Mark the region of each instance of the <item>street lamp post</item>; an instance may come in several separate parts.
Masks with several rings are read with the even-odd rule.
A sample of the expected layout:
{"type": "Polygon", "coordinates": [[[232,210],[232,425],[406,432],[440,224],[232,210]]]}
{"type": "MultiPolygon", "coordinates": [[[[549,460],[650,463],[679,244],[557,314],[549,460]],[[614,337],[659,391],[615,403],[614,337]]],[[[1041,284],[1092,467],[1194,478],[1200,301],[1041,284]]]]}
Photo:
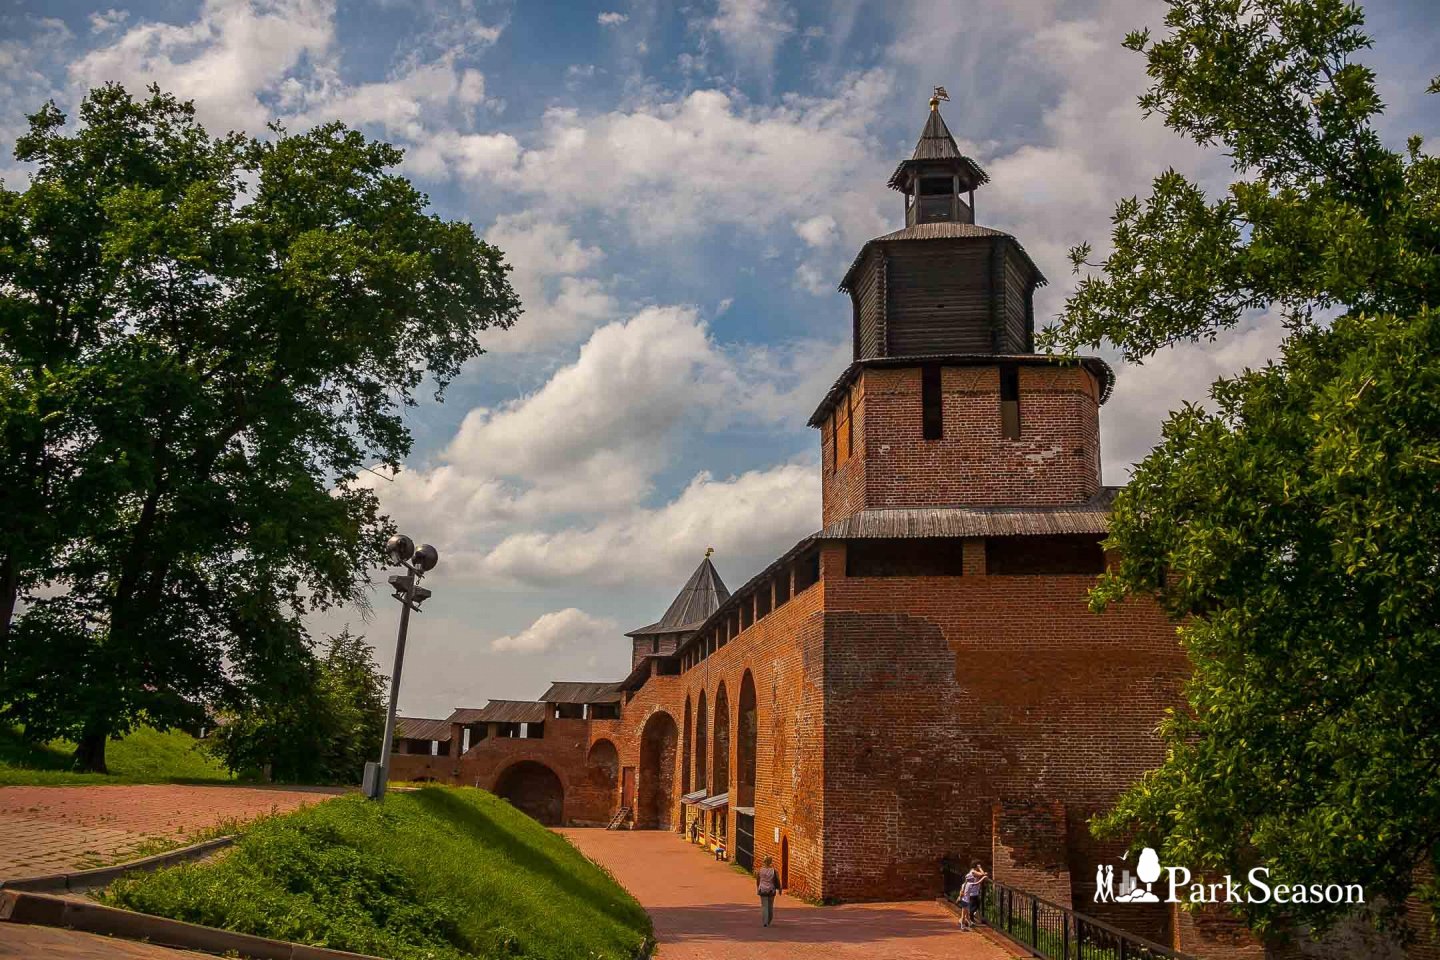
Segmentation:
{"type": "Polygon", "coordinates": [[[393,596],[400,602],[402,607],[391,679],[389,700],[379,763],[367,763],[362,791],[367,798],[377,801],[383,797],[388,781],[391,755],[396,723],[396,713],[410,612],[420,612],[420,604],[432,595],[432,591],[418,585],[419,580],[438,563],[438,550],[429,544],[423,544],[417,549],[410,537],[396,534],[386,542],[385,552],[392,562],[405,567],[406,573],[389,576],[389,582],[394,590],[393,596]]]}

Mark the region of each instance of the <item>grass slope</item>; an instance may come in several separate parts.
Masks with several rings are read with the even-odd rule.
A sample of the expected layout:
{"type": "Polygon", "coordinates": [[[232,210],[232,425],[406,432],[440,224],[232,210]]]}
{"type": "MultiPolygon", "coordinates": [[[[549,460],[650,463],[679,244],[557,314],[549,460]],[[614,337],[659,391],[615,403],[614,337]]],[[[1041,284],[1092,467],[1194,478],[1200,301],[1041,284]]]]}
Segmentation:
{"type": "Polygon", "coordinates": [[[467,788],[428,787],[412,793],[390,793],[381,805],[353,795],[257,823],[225,857],[119,881],[104,896],[109,903],[153,914],[275,938],[407,960],[461,960],[465,958],[531,958],[535,960],[631,960],[651,933],[650,920],[638,903],[607,874],[560,837],[488,792],[467,788]]]}
{"type": "Polygon", "coordinates": [[[110,774],[79,773],[73,770],[73,744],[58,740],[42,746],[26,741],[14,727],[0,725],[0,785],[44,785],[185,782],[229,782],[233,779],[223,766],[201,749],[195,738],[180,730],[159,731],[147,726],[139,727],[123,738],[107,744],[107,764],[110,774]]]}

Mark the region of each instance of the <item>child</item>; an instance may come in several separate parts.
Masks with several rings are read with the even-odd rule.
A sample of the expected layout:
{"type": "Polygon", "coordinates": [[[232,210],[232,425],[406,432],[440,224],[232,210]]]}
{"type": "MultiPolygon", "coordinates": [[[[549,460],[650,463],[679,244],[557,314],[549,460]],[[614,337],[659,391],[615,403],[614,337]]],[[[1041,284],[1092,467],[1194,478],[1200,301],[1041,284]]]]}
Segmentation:
{"type": "Polygon", "coordinates": [[[960,929],[966,931],[971,930],[980,911],[981,903],[981,889],[988,876],[979,861],[975,861],[965,878],[959,898],[961,907],[960,929]]]}

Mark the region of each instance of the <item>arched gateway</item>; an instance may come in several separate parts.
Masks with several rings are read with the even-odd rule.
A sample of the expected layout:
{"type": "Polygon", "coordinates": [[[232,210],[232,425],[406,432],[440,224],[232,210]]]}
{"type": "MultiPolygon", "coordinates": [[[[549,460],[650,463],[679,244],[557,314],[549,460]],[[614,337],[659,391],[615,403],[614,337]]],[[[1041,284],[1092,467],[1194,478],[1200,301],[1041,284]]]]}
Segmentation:
{"type": "Polygon", "coordinates": [[[564,788],[557,774],[544,764],[535,761],[525,760],[511,765],[502,772],[495,784],[494,793],[508,801],[518,809],[547,826],[561,826],[564,821],[564,788]]]}
{"type": "Polygon", "coordinates": [[[635,820],[636,828],[673,830],[676,801],[675,786],[676,757],[679,733],[676,723],[669,713],[657,710],[645,723],[641,738],[638,807],[635,820]]]}

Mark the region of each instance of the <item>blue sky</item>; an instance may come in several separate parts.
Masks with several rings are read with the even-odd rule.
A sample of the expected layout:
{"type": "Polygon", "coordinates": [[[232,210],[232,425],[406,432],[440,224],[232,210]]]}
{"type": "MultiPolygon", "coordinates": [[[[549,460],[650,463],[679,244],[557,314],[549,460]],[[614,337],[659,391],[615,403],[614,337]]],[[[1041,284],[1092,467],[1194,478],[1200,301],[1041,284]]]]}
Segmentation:
{"type": "MultiPolygon", "coordinates": [[[[1051,281],[1036,304],[1039,318],[1053,317],[1071,284],[1065,248],[1087,239],[1103,250],[1110,208],[1169,165],[1223,188],[1227,161],[1178,140],[1135,108],[1144,67],[1118,43],[1128,29],[1160,26],[1164,7],[1148,0],[899,0],[504,3],[397,0],[164,0],[126,5],[0,0],[0,171],[13,186],[26,176],[8,157],[25,115],[49,97],[71,108],[89,85],[117,79],[136,89],[152,80],[195,102],[210,129],[259,131],[273,118],[294,129],[337,118],[406,147],[405,169],[446,217],[465,219],[508,253],[527,314],[454,384],[444,404],[424,403],[412,413],[416,450],[400,477],[372,481],[404,530],[441,548],[433,601],[414,625],[401,709],[431,717],[493,697],[534,697],[550,679],[617,679],[629,665],[624,630],[655,620],[709,545],[732,588],[819,524],[817,439],[803,422],[848,358],[849,307],[834,286],[864,240],[898,227],[900,205],[884,179],[914,145],[933,84],[948,87],[947,124],[993,178],[977,197],[978,221],[1016,233],[1051,281]]],[[[1119,384],[1102,417],[1105,481],[1118,484],[1156,437],[1164,411],[1203,395],[1209,381],[1271,356],[1279,326],[1263,315],[1219,344],[1176,348],[1139,367],[1118,366],[1119,384]]],[[[1392,143],[1440,132],[1439,100],[1423,95],[1440,47],[1432,0],[1379,0],[1366,4],[1387,111],[1381,128],[1392,143]]],[[[349,621],[370,637],[388,668],[396,611],[382,595],[368,621],[352,611],[315,622],[318,631],[349,621]]]]}

